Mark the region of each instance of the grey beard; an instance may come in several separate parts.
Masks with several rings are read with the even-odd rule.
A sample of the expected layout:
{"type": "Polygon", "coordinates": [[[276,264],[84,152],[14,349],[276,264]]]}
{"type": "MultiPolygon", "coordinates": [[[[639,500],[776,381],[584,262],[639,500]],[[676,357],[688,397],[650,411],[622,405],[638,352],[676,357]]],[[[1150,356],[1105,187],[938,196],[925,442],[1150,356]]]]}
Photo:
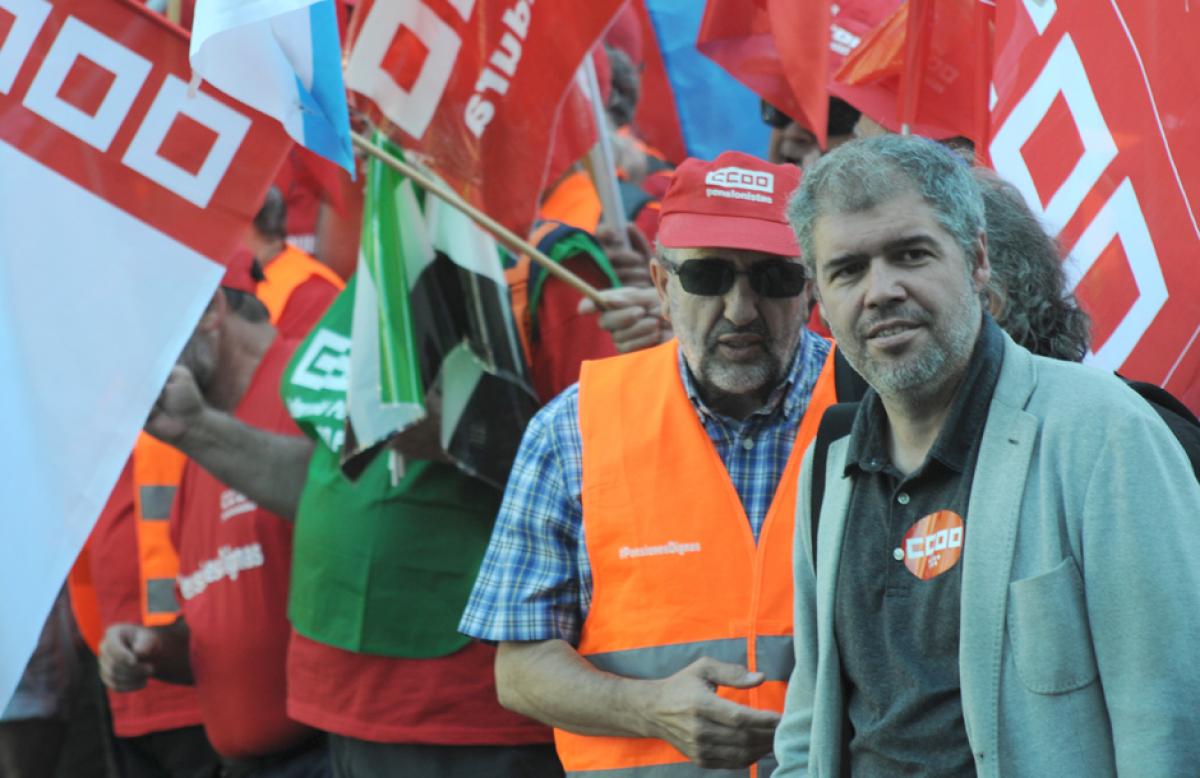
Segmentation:
{"type": "Polygon", "coordinates": [[[982,313],[978,300],[973,298],[965,304],[966,311],[957,317],[958,321],[947,331],[945,343],[935,341],[924,351],[897,365],[892,366],[876,361],[864,352],[854,358],[847,354],[848,360],[880,396],[904,396],[911,400],[918,400],[927,395],[936,395],[944,382],[952,377],[948,373],[948,367],[965,368],[975,345],[982,313]]]}

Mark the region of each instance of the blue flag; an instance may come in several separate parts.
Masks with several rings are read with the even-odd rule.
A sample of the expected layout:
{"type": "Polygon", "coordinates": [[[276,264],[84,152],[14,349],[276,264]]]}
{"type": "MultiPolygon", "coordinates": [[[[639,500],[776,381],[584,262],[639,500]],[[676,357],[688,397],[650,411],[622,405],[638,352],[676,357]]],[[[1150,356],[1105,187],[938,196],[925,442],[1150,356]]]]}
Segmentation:
{"type": "Polygon", "coordinates": [[[252,4],[241,0],[197,0],[190,52],[194,79],[202,79],[236,99],[278,120],[289,135],[298,143],[354,173],[347,104],[341,72],[341,51],[333,0],[261,0],[252,4]]]}

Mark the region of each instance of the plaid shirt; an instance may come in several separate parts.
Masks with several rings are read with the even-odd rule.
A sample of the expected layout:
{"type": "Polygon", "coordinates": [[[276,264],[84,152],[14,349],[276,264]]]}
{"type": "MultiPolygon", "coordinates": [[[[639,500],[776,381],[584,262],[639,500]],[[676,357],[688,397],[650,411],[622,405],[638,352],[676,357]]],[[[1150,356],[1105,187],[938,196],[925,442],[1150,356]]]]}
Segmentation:
{"type": "MultiPolygon", "coordinates": [[[[536,641],[559,638],[576,645],[592,598],[591,569],[584,540],[581,497],[582,451],[578,418],[578,387],[576,383],[545,406],[528,425],[513,467],[487,553],[458,629],[469,636],[488,641],[536,641]]],[[[683,384],[740,497],[756,540],[791,450],[797,430],[830,347],[827,341],[805,329],[786,381],[771,395],[764,407],[741,422],[711,412],[702,403],[681,352],[677,352],[683,384]]]]}

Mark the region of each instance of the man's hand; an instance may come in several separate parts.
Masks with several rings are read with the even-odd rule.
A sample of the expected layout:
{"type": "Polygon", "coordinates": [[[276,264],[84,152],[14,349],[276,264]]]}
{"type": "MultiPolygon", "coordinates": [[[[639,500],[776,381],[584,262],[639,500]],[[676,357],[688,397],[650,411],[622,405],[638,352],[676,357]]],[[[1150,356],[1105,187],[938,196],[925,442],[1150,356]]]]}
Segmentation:
{"type": "Polygon", "coordinates": [[[108,628],[100,645],[99,658],[99,670],[101,679],[106,686],[117,692],[130,692],[143,688],[155,671],[155,665],[163,648],[161,636],[151,628],[133,624],[114,624],[108,628]]]}
{"type": "Polygon", "coordinates": [[[649,268],[652,251],[646,239],[635,225],[631,224],[627,226],[628,247],[618,239],[618,233],[606,227],[598,227],[595,236],[613,268],[618,278],[624,286],[648,287],[652,285],[649,268]]]}
{"type": "MultiPolygon", "coordinates": [[[[660,303],[657,292],[652,288],[626,286],[618,289],[600,290],[600,296],[604,301],[606,309],[599,314],[598,325],[609,332],[619,352],[626,353],[657,345],[670,339],[674,335],[670,325],[662,316],[660,303]]],[[[580,314],[596,313],[597,309],[591,299],[584,298],[577,307],[580,314]]]]}
{"type": "Polygon", "coordinates": [[[715,693],[718,686],[747,689],[760,685],[764,679],[761,673],[751,673],[744,667],[703,657],[672,676],[656,683],[649,700],[648,725],[656,736],[670,743],[701,767],[735,769],[752,764],[772,750],[774,732],[780,720],[779,713],[743,706],[720,697],[715,693]]]}
{"type": "Polygon", "coordinates": [[[188,368],[177,364],[173,368],[145,425],[146,432],[167,443],[178,443],[200,417],[206,407],[204,399],[192,373],[188,368]]]}

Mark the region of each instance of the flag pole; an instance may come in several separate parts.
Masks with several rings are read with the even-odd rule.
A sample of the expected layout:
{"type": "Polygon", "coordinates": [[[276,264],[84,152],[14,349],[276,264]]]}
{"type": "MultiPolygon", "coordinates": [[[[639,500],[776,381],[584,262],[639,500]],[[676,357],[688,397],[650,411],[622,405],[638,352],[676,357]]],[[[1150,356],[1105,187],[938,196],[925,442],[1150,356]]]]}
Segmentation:
{"type": "Polygon", "coordinates": [[[597,142],[588,155],[588,169],[602,204],[604,222],[612,229],[623,248],[630,248],[627,231],[627,226],[615,170],[615,157],[609,135],[609,122],[607,112],[602,102],[599,84],[593,56],[585,56],[578,75],[582,78],[596,124],[597,142]]]}
{"type": "Polygon", "coordinates": [[[468,216],[505,246],[518,254],[523,254],[542,267],[550,275],[564,282],[596,304],[601,311],[607,308],[598,290],[576,275],[551,259],[528,242],[464,200],[455,192],[430,178],[414,167],[390,154],[360,134],[352,131],[352,140],[357,147],[412,180],[416,184],[468,216]]]}

